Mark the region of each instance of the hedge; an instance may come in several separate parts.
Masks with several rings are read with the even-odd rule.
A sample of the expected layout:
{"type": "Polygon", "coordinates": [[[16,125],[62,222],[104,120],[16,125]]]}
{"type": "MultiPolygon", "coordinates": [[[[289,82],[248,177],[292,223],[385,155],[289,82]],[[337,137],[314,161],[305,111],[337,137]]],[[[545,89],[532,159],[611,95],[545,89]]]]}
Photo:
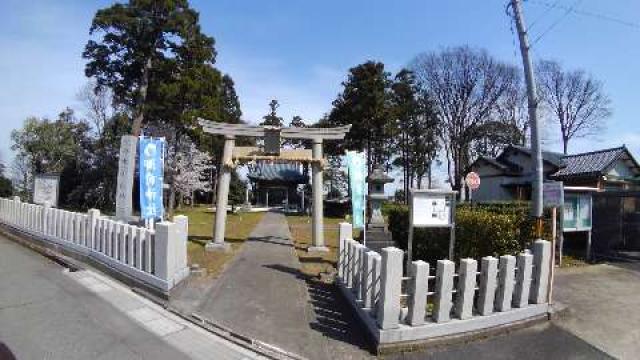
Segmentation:
{"type": "MultiPolygon", "coordinates": [[[[484,256],[498,256],[508,254],[516,254],[529,247],[534,238],[534,220],[528,215],[529,207],[527,203],[474,204],[459,205],[456,210],[456,239],[454,251],[455,258],[480,258],[484,256]]],[[[423,229],[414,230],[413,258],[433,262],[447,257],[448,253],[449,233],[448,229],[423,229]]],[[[409,224],[408,208],[404,205],[387,205],[385,211],[388,217],[389,229],[393,235],[393,239],[400,248],[406,250],[409,224]]],[[[549,221],[545,221],[545,231],[544,238],[550,238],[549,221]]]]}

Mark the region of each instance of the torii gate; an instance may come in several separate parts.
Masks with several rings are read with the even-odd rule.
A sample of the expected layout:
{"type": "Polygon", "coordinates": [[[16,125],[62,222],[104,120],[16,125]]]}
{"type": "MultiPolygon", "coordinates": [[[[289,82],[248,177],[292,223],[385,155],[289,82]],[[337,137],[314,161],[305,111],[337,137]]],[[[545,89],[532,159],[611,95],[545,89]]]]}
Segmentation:
{"type": "Polygon", "coordinates": [[[199,118],[198,123],[202,128],[204,132],[217,135],[223,135],[225,139],[221,164],[219,171],[213,241],[206,244],[205,250],[229,250],[229,245],[224,240],[228,199],[231,171],[238,162],[262,160],[308,162],[312,163],[312,196],[313,200],[312,217],[312,246],[307,251],[329,251],[324,243],[323,224],[323,171],[325,164],[323,156],[323,140],[342,140],[350,130],[351,125],[333,128],[299,128],[289,127],[281,128],[267,126],[263,127],[244,124],[232,124],[210,121],[199,118]],[[280,138],[291,139],[307,139],[313,142],[312,150],[280,150],[280,138]],[[265,142],[264,148],[250,147],[235,147],[235,140],[237,136],[264,138],[265,142]]]}

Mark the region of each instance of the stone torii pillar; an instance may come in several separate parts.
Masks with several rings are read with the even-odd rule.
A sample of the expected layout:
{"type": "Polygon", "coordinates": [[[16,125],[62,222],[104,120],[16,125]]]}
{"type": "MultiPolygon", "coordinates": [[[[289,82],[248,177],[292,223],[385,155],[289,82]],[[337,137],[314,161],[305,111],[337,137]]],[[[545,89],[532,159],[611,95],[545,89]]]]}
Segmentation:
{"type": "Polygon", "coordinates": [[[208,242],[205,247],[205,250],[209,251],[214,250],[222,250],[226,251],[230,248],[229,244],[224,241],[226,221],[226,214],[228,202],[228,196],[231,174],[232,153],[235,145],[235,135],[225,135],[225,139],[222,160],[219,169],[219,178],[217,187],[216,210],[214,229],[214,235],[213,242],[208,242]]]}
{"type": "Polygon", "coordinates": [[[312,217],[312,246],[307,250],[310,252],[327,252],[328,248],[325,246],[324,239],[323,214],[323,156],[322,139],[313,139],[312,156],[313,160],[312,165],[312,196],[313,200],[312,217]]]}

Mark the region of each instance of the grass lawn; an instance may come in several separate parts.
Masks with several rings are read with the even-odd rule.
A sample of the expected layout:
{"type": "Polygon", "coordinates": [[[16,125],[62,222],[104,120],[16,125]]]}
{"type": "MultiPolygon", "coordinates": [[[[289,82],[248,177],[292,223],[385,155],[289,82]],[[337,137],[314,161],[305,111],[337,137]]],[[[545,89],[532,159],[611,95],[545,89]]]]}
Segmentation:
{"type": "Polygon", "coordinates": [[[297,254],[302,265],[302,272],[306,275],[313,277],[319,277],[320,274],[330,272],[335,269],[337,261],[339,230],[339,223],[345,221],[343,218],[324,218],[324,233],[325,245],[329,248],[329,252],[325,253],[316,253],[310,254],[306,251],[312,244],[311,216],[299,215],[287,215],[287,219],[295,246],[297,254]]]}
{"type": "Polygon", "coordinates": [[[176,211],[176,214],[181,214],[189,217],[188,264],[199,264],[201,268],[207,268],[207,276],[212,277],[217,277],[221,272],[228,261],[234,257],[259,221],[260,221],[264,213],[248,213],[228,214],[226,223],[225,234],[225,241],[231,245],[231,251],[226,253],[220,252],[206,252],[204,248],[206,243],[212,238],[215,213],[210,212],[206,212],[206,207],[194,207],[176,211]]]}

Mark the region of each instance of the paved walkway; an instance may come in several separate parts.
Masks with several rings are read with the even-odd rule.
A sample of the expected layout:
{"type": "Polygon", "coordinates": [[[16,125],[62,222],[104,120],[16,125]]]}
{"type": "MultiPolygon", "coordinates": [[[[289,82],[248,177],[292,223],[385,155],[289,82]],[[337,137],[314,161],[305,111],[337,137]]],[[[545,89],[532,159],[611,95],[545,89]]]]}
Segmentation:
{"type": "Polygon", "coordinates": [[[285,215],[269,212],[261,220],[240,252],[210,290],[196,311],[202,316],[242,334],[278,347],[286,351],[311,359],[355,359],[370,358],[370,354],[362,348],[364,341],[353,334],[359,332],[353,328],[352,319],[342,313],[345,308],[331,288],[304,278],[299,273],[300,265],[294,249],[285,215]]]}
{"type": "Polygon", "coordinates": [[[638,359],[640,352],[640,264],[612,264],[595,265],[579,268],[562,269],[557,272],[554,290],[554,299],[568,306],[567,310],[556,323],[561,327],[569,331],[598,348],[619,359],[638,359]]]}
{"type": "Polygon", "coordinates": [[[260,358],[249,351],[201,329],[165,311],[158,306],[140,297],[118,283],[90,270],[71,272],[50,260],[5,238],[0,235],[0,359],[10,359],[7,349],[18,359],[63,359],[67,360],[134,359],[172,360],[191,359],[255,359],[260,358]]]}

